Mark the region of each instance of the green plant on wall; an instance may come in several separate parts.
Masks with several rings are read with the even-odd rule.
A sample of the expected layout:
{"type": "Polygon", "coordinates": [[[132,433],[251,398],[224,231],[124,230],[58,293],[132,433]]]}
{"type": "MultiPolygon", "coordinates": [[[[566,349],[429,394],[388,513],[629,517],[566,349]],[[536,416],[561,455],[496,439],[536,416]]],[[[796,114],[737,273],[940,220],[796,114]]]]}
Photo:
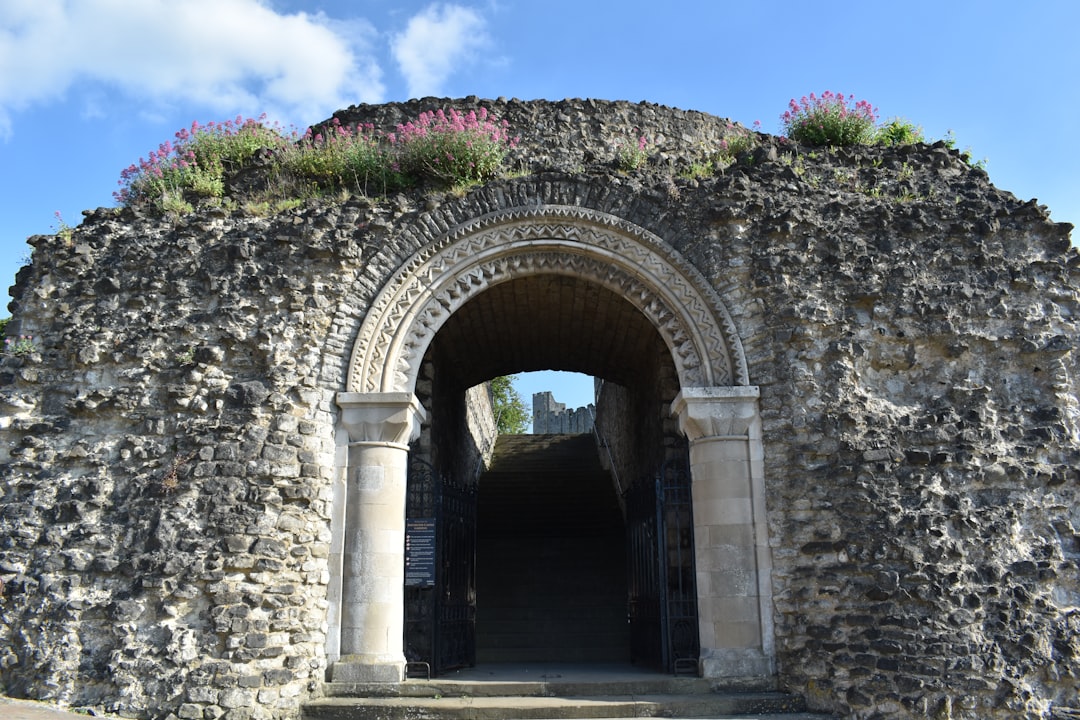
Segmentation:
{"type": "Polygon", "coordinates": [[[506,154],[518,142],[509,135],[508,125],[483,109],[462,113],[452,110],[421,113],[416,119],[399,125],[394,132],[382,133],[369,126],[347,127],[336,119],[322,128],[310,128],[302,135],[283,132],[278,126],[266,124],[265,117],[201,125],[197,122],[175,134],[175,142],[169,141],[123,171],[114,198],[122,205],[150,203],[167,212],[190,212],[194,200],[225,197],[227,179],[261,152],[274,180],[266,192],[271,196],[256,198],[254,203],[285,199],[271,193],[287,189],[305,196],[322,195],[341,191],[375,195],[425,182],[452,189],[491,179],[499,174],[506,154]]]}
{"type": "Polygon", "coordinates": [[[721,172],[733,164],[744,154],[754,149],[758,143],[757,133],[760,132],[760,121],[755,121],[753,130],[729,121],[722,134],[718,144],[711,145],[701,144],[699,158],[694,160],[680,175],[687,179],[701,179],[721,172]]]}
{"type": "Polygon", "coordinates": [[[390,146],[369,126],[347,127],[335,118],[329,126],[317,132],[309,128],[299,142],[289,145],[280,153],[281,170],[312,182],[318,187],[354,190],[366,195],[386,192],[407,185],[407,180],[396,168],[396,162],[390,153],[390,146]]]}
{"type": "Polygon", "coordinates": [[[225,194],[225,175],[246,163],[261,149],[283,148],[288,141],[278,129],[264,124],[265,116],[257,120],[238,117],[231,121],[201,125],[197,122],[175,134],[175,142],[167,141],[121,173],[120,187],[113,196],[122,206],[144,201],[153,202],[163,209],[183,209],[187,203],[187,196],[219,198],[225,194]]]}
{"type": "Polygon", "coordinates": [[[56,231],[56,235],[63,241],[70,244],[72,241],[74,229],[65,221],[60,211],[55,211],[54,216],[56,220],[56,224],[54,227],[56,231]]]}
{"type": "MultiPolygon", "coordinates": [[[[780,116],[786,138],[811,146],[846,146],[864,144],[879,144],[888,146],[907,145],[926,142],[922,128],[905,118],[892,118],[877,126],[878,110],[865,100],[856,101],[853,95],[844,95],[827,91],[818,96],[813,93],[798,100],[790,99],[788,109],[780,116]]],[[[987,159],[974,161],[970,148],[960,152],[962,160],[973,167],[985,170],[987,159]]],[[[955,149],[956,141],[950,129],[943,140],[948,148],[955,149]]]]}
{"type": "Polygon", "coordinates": [[[815,146],[843,146],[869,143],[874,139],[877,110],[866,100],[856,101],[853,95],[846,96],[826,90],[820,97],[812,93],[798,101],[792,99],[789,103],[789,108],[781,117],[786,136],[796,141],[815,146]]]}
{"type": "MultiPolygon", "coordinates": [[[[959,153],[962,159],[971,166],[985,171],[988,161],[987,157],[979,160],[975,160],[970,147],[964,149],[959,153]]],[[[956,149],[957,143],[955,136],[951,129],[947,131],[943,140],[947,147],[951,149],[956,149]]]]}
{"type": "Polygon", "coordinates": [[[0,351],[4,354],[12,355],[20,357],[28,355],[34,352],[38,349],[34,341],[33,336],[28,335],[8,336],[6,328],[11,318],[0,319],[0,351]]]}
{"type": "Polygon", "coordinates": [[[615,142],[615,154],[616,166],[620,171],[627,172],[642,168],[648,159],[648,140],[643,134],[634,138],[623,138],[615,142]]]}
{"type": "Polygon", "coordinates": [[[888,146],[913,144],[925,141],[922,128],[902,118],[892,118],[881,125],[877,130],[875,138],[876,142],[888,146]]]}
{"type": "Polygon", "coordinates": [[[396,132],[388,136],[396,150],[393,154],[402,171],[418,178],[426,178],[448,186],[477,183],[496,177],[506,153],[517,142],[509,135],[507,123],[499,121],[483,109],[462,114],[454,110],[421,113],[416,120],[399,125],[396,132]]]}

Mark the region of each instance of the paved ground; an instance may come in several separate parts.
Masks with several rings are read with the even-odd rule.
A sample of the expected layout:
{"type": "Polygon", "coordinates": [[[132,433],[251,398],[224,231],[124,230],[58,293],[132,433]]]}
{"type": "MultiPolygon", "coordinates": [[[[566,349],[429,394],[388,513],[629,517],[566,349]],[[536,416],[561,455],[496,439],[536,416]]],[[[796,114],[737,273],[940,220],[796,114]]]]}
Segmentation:
{"type": "MultiPolygon", "coordinates": [[[[0,719],[5,720],[87,720],[90,716],[84,713],[75,713],[57,708],[46,703],[11,699],[0,696],[0,719]]],[[[107,716],[97,715],[95,717],[114,718],[114,716],[107,716]]]]}

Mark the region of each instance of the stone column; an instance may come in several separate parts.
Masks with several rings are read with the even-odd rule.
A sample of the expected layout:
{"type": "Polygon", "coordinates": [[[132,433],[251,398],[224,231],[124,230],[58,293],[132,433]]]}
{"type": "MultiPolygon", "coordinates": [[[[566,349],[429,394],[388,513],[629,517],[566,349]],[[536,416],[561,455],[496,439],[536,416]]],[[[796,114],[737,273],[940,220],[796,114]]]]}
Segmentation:
{"type": "Polygon", "coordinates": [[[342,579],[340,659],[332,669],[333,682],[402,682],[405,662],[403,650],[405,505],[409,441],[418,437],[424,410],[412,393],[339,393],[337,403],[342,408],[341,421],[349,436],[342,579]]]}
{"type": "Polygon", "coordinates": [[[684,388],[671,407],[690,443],[690,453],[701,652],[700,671],[703,677],[729,679],[734,683],[772,677],[776,673],[771,608],[771,556],[769,551],[764,498],[763,452],[758,404],[759,390],[756,386],[684,388]]]}

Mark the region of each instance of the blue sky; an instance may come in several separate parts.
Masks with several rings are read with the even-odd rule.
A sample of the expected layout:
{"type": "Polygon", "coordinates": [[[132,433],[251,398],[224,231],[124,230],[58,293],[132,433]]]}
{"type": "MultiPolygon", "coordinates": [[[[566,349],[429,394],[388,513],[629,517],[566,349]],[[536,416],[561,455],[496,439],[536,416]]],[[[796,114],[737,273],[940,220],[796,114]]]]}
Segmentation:
{"type": "MultiPolygon", "coordinates": [[[[986,159],[993,183],[1025,200],[1038,197],[1057,221],[1080,224],[1080,10],[1075,0],[869,2],[778,0],[736,3],[716,1],[620,2],[482,0],[439,3],[390,0],[5,0],[0,5],[0,276],[8,286],[29,254],[26,237],[58,229],[57,211],[70,226],[79,224],[84,209],[110,205],[120,171],[197,119],[201,122],[267,113],[284,124],[303,128],[352,103],[402,100],[423,95],[540,98],[588,97],[650,102],[703,111],[777,133],[789,99],[824,90],[853,94],[878,106],[882,118],[901,116],[921,125],[932,139],[953,131],[959,145],[986,159]]],[[[588,402],[592,383],[583,379],[575,389],[552,386],[556,399],[573,407],[588,402]]],[[[527,403],[534,390],[521,387],[527,403]]]]}

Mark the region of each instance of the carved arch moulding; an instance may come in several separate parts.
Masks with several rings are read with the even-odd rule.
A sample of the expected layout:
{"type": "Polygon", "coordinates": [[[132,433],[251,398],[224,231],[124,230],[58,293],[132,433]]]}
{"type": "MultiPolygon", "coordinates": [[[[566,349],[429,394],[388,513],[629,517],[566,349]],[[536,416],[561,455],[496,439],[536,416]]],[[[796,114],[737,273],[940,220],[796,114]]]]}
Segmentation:
{"type": "Polygon", "coordinates": [[[734,323],[716,292],[694,266],[654,234],[613,215],[574,206],[541,205],[503,210],[478,217],[455,228],[420,249],[398,268],[376,296],[365,317],[352,350],[347,383],[348,392],[413,392],[422,357],[436,332],[457,309],[490,287],[522,277],[541,274],[573,276],[602,286],[624,297],[649,319],[669,347],[682,387],[747,385],[749,381],[744,354],[734,323]]]}

